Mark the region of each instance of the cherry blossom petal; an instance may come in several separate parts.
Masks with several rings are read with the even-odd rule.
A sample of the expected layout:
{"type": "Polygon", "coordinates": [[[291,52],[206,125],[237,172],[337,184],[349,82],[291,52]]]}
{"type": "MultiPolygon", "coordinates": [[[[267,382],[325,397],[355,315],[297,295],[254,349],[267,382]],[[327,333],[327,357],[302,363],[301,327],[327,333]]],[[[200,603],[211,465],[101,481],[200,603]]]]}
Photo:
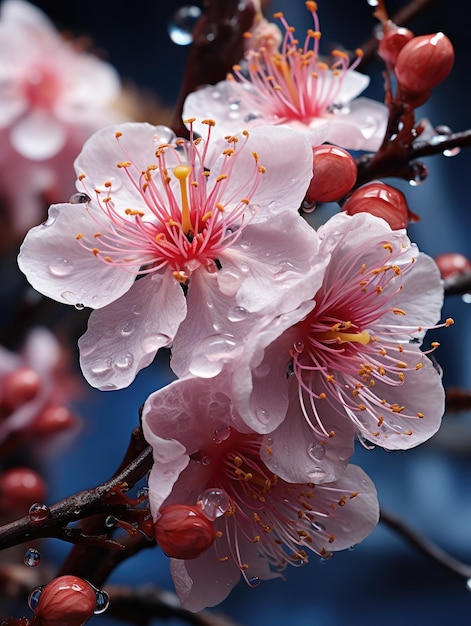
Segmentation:
{"type": "Polygon", "coordinates": [[[97,227],[94,221],[90,219],[84,205],[70,204],[60,204],[50,206],[48,221],[28,231],[20,250],[18,261],[19,267],[26,275],[32,286],[45,295],[65,304],[80,304],[86,307],[98,308],[108,304],[125,293],[133,283],[138,268],[131,272],[105,263],[98,262],[93,254],[85,254],[75,237],[79,233],[93,238],[97,227]]]}
{"type": "Polygon", "coordinates": [[[150,364],[161,347],[169,347],[186,313],[186,300],[180,285],[169,273],[154,273],[135,282],[126,294],[105,307],[92,312],[90,316],[87,331],[79,341],[81,367],[85,377],[91,385],[103,390],[120,389],[129,385],[140,370],[150,364]]]}
{"type": "Polygon", "coordinates": [[[326,141],[343,147],[350,150],[378,151],[385,136],[388,114],[387,108],[383,103],[365,98],[358,98],[350,103],[344,112],[341,110],[325,117],[329,124],[326,141]]]}
{"type": "Polygon", "coordinates": [[[12,145],[23,157],[35,160],[41,160],[53,157],[64,147],[67,136],[66,129],[57,121],[46,112],[41,110],[33,110],[25,117],[15,124],[11,131],[10,136],[12,145]]]}

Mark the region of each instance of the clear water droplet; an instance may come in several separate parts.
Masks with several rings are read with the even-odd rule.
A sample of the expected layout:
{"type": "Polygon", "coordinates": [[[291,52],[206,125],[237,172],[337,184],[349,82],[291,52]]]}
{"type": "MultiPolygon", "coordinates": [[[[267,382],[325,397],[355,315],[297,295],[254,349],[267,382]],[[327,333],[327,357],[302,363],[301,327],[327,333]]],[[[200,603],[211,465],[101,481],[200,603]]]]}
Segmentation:
{"type": "Polygon", "coordinates": [[[213,435],[213,441],[218,444],[221,443],[229,438],[231,434],[231,430],[230,426],[226,425],[224,425],[214,430],[213,435]]]}
{"type": "Polygon", "coordinates": [[[456,156],[461,152],[461,148],[459,147],[455,147],[453,148],[444,150],[442,154],[446,157],[452,157],[456,156]]]}
{"type": "Polygon", "coordinates": [[[155,130],[154,141],[159,144],[164,143],[164,144],[171,143],[175,139],[176,135],[172,129],[164,125],[156,125],[155,130]]]}
{"type": "Polygon", "coordinates": [[[125,354],[118,357],[113,361],[113,365],[115,369],[122,370],[126,370],[133,366],[134,361],[134,357],[130,352],[125,354]]]}
{"type": "Polygon", "coordinates": [[[214,520],[223,515],[230,507],[231,502],[229,496],[223,489],[213,488],[204,491],[197,499],[197,503],[206,517],[211,520],[214,520]]]}
{"type": "Polygon", "coordinates": [[[90,201],[91,199],[87,194],[79,192],[74,194],[70,197],[69,202],[71,204],[84,204],[90,201]]]}
{"type": "Polygon", "coordinates": [[[325,531],[325,528],[323,524],[319,522],[312,522],[311,526],[312,526],[313,529],[319,532],[321,532],[325,531]]]}
{"type": "Polygon", "coordinates": [[[33,612],[35,611],[38,605],[40,596],[45,586],[46,585],[42,585],[37,587],[31,591],[28,597],[28,605],[33,612]]]}
{"type": "Polygon", "coordinates": [[[80,311],[84,309],[85,307],[86,306],[82,303],[77,303],[74,305],[76,309],[80,311]]]}
{"type": "Polygon", "coordinates": [[[242,279],[238,273],[230,269],[222,269],[218,274],[218,284],[221,291],[224,295],[229,296],[233,296],[237,292],[240,287],[242,283],[242,279]]]}
{"type": "Polygon", "coordinates": [[[302,202],[301,206],[301,210],[305,213],[311,214],[309,213],[311,213],[315,210],[317,205],[315,200],[306,200],[306,199],[302,202]]]}
{"type": "Polygon", "coordinates": [[[326,453],[326,449],[325,445],[322,444],[317,442],[315,442],[310,445],[308,449],[308,453],[311,458],[316,461],[320,461],[321,460],[325,457],[326,453]]]}
{"type": "Polygon", "coordinates": [[[73,270],[73,262],[64,258],[58,257],[50,262],[49,267],[50,273],[54,276],[58,277],[62,277],[70,275],[73,270]]]}
{"type": "Polygon", "coordinates": [[[231,307],[228,312],[228,317],[229,321],[234,322],[242,321],[243,320],[248,316],[249,312],[244,307],[238,306],[234,306],[236,307],[231,307]]]}
{"type": "Polygon", "coordinates": [[[348,448],[343,448],[339,450],[338,454],[339,460],[343,461],[347,461],[351,456],[353,451],[348,448]]]}
{"type": "Polygon", "coordinates": [[[24,560],[24,564],[30,567],[35,567],[39,565],[41,558],[39,551],[33,548],[29,548],[25,551],[23,562],[24,560]]]}
{"type": "Polygon", "coordinates": [[[332,558],[333,554],[332,552],[329,552],[325,554],[319,560],[321,564],[325,564],[332,558]]]}
{"type": "Polygon", "coordinates": [[[149,494],[149,488],[147,487],[142,487],[137,491],[136,496],[139,499],[147,499],[149,494]]]}
{"type": "Polygon", "coordinates": [[[97,376],[101,376],[109,373],[112,368],[110,359],[100,359],[95,361],[91,367],[91,373],[97,376]]]}
{"type": "Polygon", "coordinates": [[[168,347],[172,341],[171,337],[161,333],[154,333],[156,334],[151,334],[142,339],[141,346],[144,352],[147,354],[157,351],[161,347],[168,347]]]}
{"type": "Polygon", "coordinates": [[[263,424],[267,424],[268,423],[270,419],[270,414],[269,412],[266,408],[260,407],[256,409],[256,416],[259,421],[263,424]]]}
{"type": "Polygon", "coordinates": [[[252,576],[252,577],[247,578],[247,582],[250,587],[254,588],[259,586],[261,582],[260,578],[256,576],[252,576]]]}
{"type": "Polygon", "coordinates": [[[466,587],[470,592],[471,590],[471,578],[469,578],[466,582],[466,587]]]}
{"type": "Polygon", "coordinates": [[[110,515],[108,516],[107,516],[104,523],[107,528],[112,528],[116,526],[118,521],[117,518],[111,515],[110,515]]]}
{"type": "Polygon", "coordinates": [[[244,123],[248,123],[262,117],[261,114],[252,112],[245,115],[244,120],[243,118],[244,123]]]}
{"type": "Polygon", "coordinates": [[[461,298],[464,303],[467,304],[471,304],[471,293],[464,293],[461,298]]]}
{"type": "Polygon", "coordinates": [[[130,320],[122,324],[122,325],[119,332],[121,336],[128,336],[132,334],[134,330],[134,321],[130,320]]]}
{"type": "Polygon", "coordinates": [[[325,471],[322,467],[318,466],[316,466],[309,472],[309,476],[311,480],[311,481],[315,483],[323,480],[325,476],[325,471]]]}
{"type": "Polygon", "coordinates": [[[109,607],[110,601],[109,596],[107,592],[103,590],[97,589],[92,585],[91,586],[95,589],[96,599],[96,606],[94,612],[95,615],[100,615],[107,611],[109,607]]]}
{"type": "Polygon", "coordinates": [[[187,5],[179,8],[173,15],[167,26],[168,33],[171,41],[177,45],[184,46],[191,44],[193,40],[192,32],[195,25],[202,13],[201,9],[196,6],[187,5]]]}
{"type": "Polygon", "coordinates": [[[210,378],[218,374],[222,369],[225,362],[236,355],[239,344],[235,338],[229,334],[218,334],[209,337],[198,344],[192,357],[189,366],[189,370],[191,374],[205,378],[210,378]]]}
{"type": "Polygon", "coordinates": [[[41,523],[49,518],[51,514],[51,512],[48,506],[44,504],[39,503],[35,503],[31,505],[28,514],[29,514],[30,522],[33,524],[37,524],[41,523]]]}

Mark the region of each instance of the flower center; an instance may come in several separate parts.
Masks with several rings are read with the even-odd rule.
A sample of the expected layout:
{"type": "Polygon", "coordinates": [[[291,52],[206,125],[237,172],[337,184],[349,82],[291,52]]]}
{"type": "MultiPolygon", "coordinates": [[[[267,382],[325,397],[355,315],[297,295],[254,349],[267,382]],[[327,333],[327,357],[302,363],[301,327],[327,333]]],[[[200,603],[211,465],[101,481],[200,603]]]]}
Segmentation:
{"type": "Polygon", "coordinates": [[[293,119],[307,122],[321,115],[334,104],[339,94],[345,75],[360,63],[362,56],[362,50],[355,51],[357,56],[351,65],[348,55],[343,51],[335,50],[331,53],[333,60],[330,66],[319,58],[319,42],[321,35],[317,13],[317,3],[308,0],[305,4],[313,19],[314,29],[308,29],[303,47],[299,47],[299,41],[295,36],[295,30],[285,19],[283,13],[276,13],[274,17],[280,19],[285,31],[280,53],[271,54],[266,48],[251,49],[247,52],[245,66],[237,65],[233,66],[233,75],[229,75],[228,79],[236,81],[247,88],[242,91],[244,101],[251,102],[255,110],[268,111],[281,124],[293,119]]]}
{"type": "Polygon", "coordinates": [[[53,72],[47,69],[36,67],[32,67],[28,72],[24,78],[23,85],[24,96],[28,99],[31,107],[36,107],[51,108],[56,100],[58,95],[60,86],[57,75],[53,72]]]}
{"type": "Polygon", "coordinates": [[[143,275],[168,267],[179,282],[186,283],[193,272],[201,266],[211,273],[220,269],[219,255],[238,239],[253,213],[250,201],[265,170],[258,162],[258,153],[251,153],[252,169],[247,178],[235,189],[229,185],[233,170],[246,147],[249,135],[245,130],[241,144],[236,136],[225,137],[229,147],[224,149],[216,171],[205,166],[205,159],[210,138],[210,129],[215,123],[211,120],[205,120],[209,130],[206,140],[193,138],[192,124],[194,120],[187,120],[190,126],[190,140],[177,139],[170,143],[159,145],[155,151],[156,161],[141,169],[130,159],[122,142],[123,132],[116,133],[116,139],[126,158],[116,164],[120,175],[115,182],[108,180],[98,189],[92,191],[87,188],[85,173],[78,177],[84,184],[86,208],[98,227],[93,242],[85,241],[82,232],[75,235],[79,243],[104,263],[118,265],[143,275]],[[133,207],[123,206],[120,196],[121,178],[127,176],[126,187],[130,182],[135,194],[133,207]],[[90,200],[94,193],[96,201],[90,200]]]}

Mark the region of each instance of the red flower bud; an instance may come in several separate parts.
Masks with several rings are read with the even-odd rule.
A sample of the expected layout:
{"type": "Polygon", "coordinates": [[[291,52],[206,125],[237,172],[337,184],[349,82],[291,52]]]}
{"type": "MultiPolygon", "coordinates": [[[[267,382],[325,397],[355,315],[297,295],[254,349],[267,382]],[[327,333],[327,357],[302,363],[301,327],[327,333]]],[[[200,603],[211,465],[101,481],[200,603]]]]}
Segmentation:
{"type": "Polygon", "coordinates": [[[167,556],[179,559],[192,559],[197,557],[210,547],[215,539],[215,533],[212,521],[205,515],[200,507],[181,504],[170,504],[160,509],[160,516],[155,524],[155,537],[162,550],[167,556]]]}
{"type": "Polygon", "coordinates": [[[339,147],[330,145],[322,145],[313,149],[313,172],[314,176],[306,194],[306,202],[329,202],[338,200],[351,190],[357,178],[357,166],[355,161],[349,152],[339,147]]]}
{"type": "Polygon", "coordinates": [[[433,34],[415,37],[405,44],[398,55],[394,71],[400,87],[413,94],[430,91],[447,77],[454,63],[454,51],[452,43],[442,32],[433,34]]]}
{"type": "Polygon", "coordinates": [[[34,370],[27,368],[22,368],[11,372],[4,377],[3,384],[3,396],[0,401],[12,411],[33,399],[37,395],[41,383],[39,375],[34,370]]]}
{"type": "Polygon", "coordinates": [[[51,405],[46,407],[39,414],[29,428],[28,431],[40,435],[48,435],[57,433],[59,431],[63,431],[68,429],[75,425],[76,419],[74,415],[67,407],[58,405],[51,405]]]}
{"type": "Polygon", "coordinates": [[[452,277],[471,270],[471,261],[463,255],[458,253],[445,253],[436,257],[435,260],[440,271],[442,278],[445,279],[452,277]]]}
{"type": "Polygon", "coordinates": [[[418,216],[414,214],[409,210],[405,196],[400,190],[379,181],[366,184],[354,191],[344,204],[343,209],[347,214],[352,215],[363,212],[367,212],[378,217],[382,218],[387,221],[393,230],[407,227],[410,221],[418,221],[418,216]]]}
{"type": "Polygon", "coordinates": [[[383,36],[378,45],[378,52],[382,59],[384,60],[388,67],[394,67],[395,64],[400,51],[414,36],[413,32],[407,28],[399,26],[388,20],[383,26],[383,36]]]}
{"type": "Polygon", "coordinates": [[[82,626],[92,617],[96,609],[97,599],[95,590],[83,579],[70,575],[65,575],[52,580],[46,585],[42,591],[35,609],[33,621],[43,626],[82,626]]]}
{"type": "Polygon", "coordinates": [[[46,495],[46,485],[42,478],[38,473],[27,467],[15,467],[4,472],[0,476],[0,507],[6,511],[26,514],[33,503],[45,501],[46,495]]]}

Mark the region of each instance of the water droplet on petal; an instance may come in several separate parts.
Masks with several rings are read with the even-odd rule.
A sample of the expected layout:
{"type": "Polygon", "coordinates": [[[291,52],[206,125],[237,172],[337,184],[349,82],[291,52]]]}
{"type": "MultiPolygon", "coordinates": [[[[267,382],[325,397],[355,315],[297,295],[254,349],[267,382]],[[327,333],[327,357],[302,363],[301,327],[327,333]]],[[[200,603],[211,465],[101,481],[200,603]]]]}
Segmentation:
{"type": "Polygon", "coordinates": [[[86,306],[82,303],[77,303],[74,305],[76,309],[80,311],[84,309],[85,307],[86,306]]]}
{"type": "Polygon", "coordinates": [[[50,262],[49,267],[50,272],[53,276],[62,277],[70,275],[73,270],[73,264],[69,259],[58,257],[50,262]]]}
{"type": "Polygon", "coordinates": [[[471,578],[469,578],[466,582],[466,587],[470,592],[471,590],[471,578]]]}
{"type": "Polygon", "coordinates": [[[112,368],[110,359],[99,359],[92,364],[91,371],[95,376],[101,376],[109,373],[112,368]]]}
{"type": "Polygon", "coordinates": [[[134,330],[134,321],[130,320],[123,323],[119,331],[122,336],[127,336],[131,335],[134,330]]]}
{"type": "Polygon", "coordinates": [[[192,32],[194,27],[202,12],[200,8],[196,6],[182,6],[173,15],[169,23],[167,28],[170,39],[177,45],[184,46],[191,44],[193,40],[192,32]]]}
{"type": "Polygon", "coordinates": [[[353,451],[348,448],[343,448],[339,450],[338,455],[339,460],[344,461],[348,460],[351,456],[353,451]]]}
{"type": "Polygon", "coordinates": [[[247,579],[247,581],[248,585],[253,588],[257,587],[259,586],[261,582],[259,577],[255,576],[253,576],[247,579]]]}
{"type": "Polygon", "coordinates": [[[191,374],[205,378],[210,378],[218,374],[222,369],[225,362],[234,356],[240,344],[237,341],[231,334],[220,334],[211,336],[201,342],[198,345],[190,361],[189,370],[191,374]]]}
{"type": "Polygon", "coordinates": [[[156,125],[155,130],[154,140],[159,144],[164,143],[171,143],[175,139],[176,135],[172,129],[164,125],[156,125]]]}
{"type": "Polygon", "coordinates": [[[213,437],[214,444],[215,443],[221,443],[229,438],[231,434],[231,430],[230,426],[226,425],[224,425],[214,430],[213,437]]]}
{"type": "Polygon", "coordinates": [[[204,491],[197,499],[197,503],[206,517],[211,520],[215,520],[216,518],[220,517],[230,508],[231,502],[229,496],[223,489],[213,488],[204,491]]]}
{"type": "Polygon", "coordinates": [[[30,508],[28,514],[29,514],[30,522],[33,524],[39,524],[46,520],[50,517],[51,513],[49,508],[47,505],[39,503],[34,503],[30,508]]]}
{"type": "Polygon", "coordinates": [[[264,408],[260,407],[256,410],[256,416],[259,421],[263,424],[267,424],[269,422],[270,418],[270,414],[268,410],[264,408]]]}
{"type": "Polygon", "coordinates": [[[148,336],[142,339],[141,346],[143,351],[147,354],[157,351],[161,347],[166,347],[170,345],[172,341],[170,337],[164,334],[159,333],[155,333],[148,336]]]}
{"type": "Polygon", "coordinates": [[[115,359],[113,363],[114,368],[121,370],[126,370],[130,368],[133,364],[134,362],[134,358],[132,354],[131,353],[127,353],[125,354],[120,356],[115,359]]]}
{"type": "Polygon", "coordinates": [[[104,523],[107,528],[112,528],[116,526],[118,521],[117,518],[111,515],[110,515],[108,516],[107,516],[104,523]]]}
{"type": "Polygon", "coordinates": [[[467,304],[471,304],[471,293],[464,293],[461,298],[463,302],[467,304]]]}
{"type": "Polygon", "coordinates": [[[70,197],[69,202],[71,204],[84,204],[90,201],[91,199],[87,194],[78,192],[74,194],[70,197]]]}
{"type": "Polygon", "coordinates": [[[234,306],[236,307],[231,307],[228,312],[228,317],[229,321],[234,322],[236,322],[241,321],[245,319],[249,313],[244,307],[238,306],[234,306]]]}
{"type": "Polygon", "coordinates": [[[261,114],[252,112],[245,115],[244,120],[243,118],[244,123],[248,123],[254,120],[258,119],[262,117],[261,114]]]}
{"type": "Polygon", "coordinates": [[[24,564],[30,567],[35,567],[40,564],[40,559],[41,559],[39,551],[33,548],[28,548],[25,553],[24,556],[24,564]]]}
{"type": "Polygon", "coordinates": [[[312,526],[313,529],[319,532],[321,532],[325,531],[325,529],[324,525],[319,522],[312,522],[311,526],[312,526]]]}
{"type": "Polygon", "coordinates": [[[222,269],[218,274],[218,284],[220,289],[223,294],[229,296],[233,296],[237,292],[241,285],[242,281],[240,275],[234,271],[229,269],[222,269]]]}
{"type": "Polygon", "coordinates": [[[309,456],[313,459],[317,461],[318,461],[322,460],[325,456],[326,454],[326,450],[325,446],[320,443],[316,442],[314,442],[309,446],[308,451],[309,456]]]}

